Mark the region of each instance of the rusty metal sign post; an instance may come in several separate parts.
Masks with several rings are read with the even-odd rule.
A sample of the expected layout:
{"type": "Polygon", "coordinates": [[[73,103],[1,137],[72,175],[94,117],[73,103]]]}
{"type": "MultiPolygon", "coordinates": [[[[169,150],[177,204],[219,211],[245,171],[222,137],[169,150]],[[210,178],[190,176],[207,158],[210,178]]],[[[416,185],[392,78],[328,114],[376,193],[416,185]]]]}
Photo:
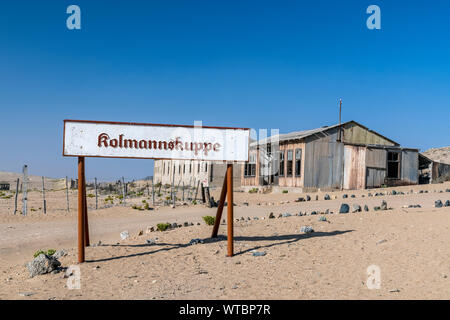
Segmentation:
{"type": "Polygon", "coordinates": [[[85,173],[85,157],[92,157],[187,160],[227,162],[227,168],[212,234],[212,237],[217,237],[219,227],[226,196],[227,196],[227,231],[228,257],[233,256],[233,163],[248,162],[249,136],[249,128],[213,127],[205,127],[200,125],[190,126],[117,122],[70,120],[64,120],[63,145],[63,156],[69,156],[78,157],[78,263],[85,263],[85,248],[90,245],[85,173]]]}
{"type": "Polygon", "coordinates": [[[228,163],[220,198],[217,211],[214,225],[212,234],[211,238],[216,238],[218,233],[224,205],[225,203],[225,197],[227,197],[227,242],[228,252],[227,256],[231,257],[234,253],[234,249],[233,222],[234,209],[233,200],[233,165],[228,163]]]}

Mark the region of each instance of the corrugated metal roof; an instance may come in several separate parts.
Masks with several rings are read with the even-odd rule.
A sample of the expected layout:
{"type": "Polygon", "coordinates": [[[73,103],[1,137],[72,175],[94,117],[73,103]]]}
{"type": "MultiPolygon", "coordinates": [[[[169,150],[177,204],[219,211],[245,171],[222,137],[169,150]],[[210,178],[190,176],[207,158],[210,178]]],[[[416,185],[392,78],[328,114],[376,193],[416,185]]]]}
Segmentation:
{"type": "Polygon", "coordinates": [[[324,126],[319,128],[308,130],[292,132],[291,133],[274,135],[254,142],[250,142],[250,146],[255,146],[259,145],[268,144],[272,142],[278,138],[278,141],[281,142],[293,140],[298,140],[303,139],[310,136],[318,134],[322,134],[326,136],[325,132],[329,130],[340,126],[344,126],[348,124],[353,123],[375,134],[380,136],[393,143],[399,145],[398,143],[372,130],[371,130],[357,122],[353,120],[340,124],[336,124],[331,126],[324,126]]]}
{"type": "Polygon", "coordinates": [[[315,134],[323,133],[323,132],[336,127],[339,127],[339,124],[338,124],[330,126],[326,126],[319,128],[308,130],[292,132],[291,133],[274,135],[254,142],[249,145],[253,146],[260,145],[270,143],[278,138],[279,142],[293,140],[297,140],[302,139],[315,134]]]}

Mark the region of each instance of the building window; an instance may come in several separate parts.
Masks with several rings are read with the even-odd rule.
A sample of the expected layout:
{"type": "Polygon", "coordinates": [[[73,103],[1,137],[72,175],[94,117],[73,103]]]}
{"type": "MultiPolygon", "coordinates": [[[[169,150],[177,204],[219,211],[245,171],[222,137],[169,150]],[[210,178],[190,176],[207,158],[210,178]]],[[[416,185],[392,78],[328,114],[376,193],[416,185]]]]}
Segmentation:
{"type": "Polygon", "coordinates": [[[205,165],[205,172],[208,172],[208,166],[206,162],[205,165]]]}
{"type": "Polygon", "coordinates": [[[198,163],[198,168],[196,169],[198,169],[197,171],[199,174],[200,170],[200,163],[198,163]]]}
{"type": "Polygon", "coordinates": [[[301,165],[302,149],[296,149],[295,152],[295,176],[301,176],[301,165]]]}
{"type": "Polygon", "coordinates": [[[388,152],[387,171],[387,178],[394,179],[399,179],[400,177],[400,152],[388,152]]]}
{"type": "Polygon", "coordinates": [[[252,153],[254,154],[250,154],[248,162],[244,164],[244,176],[249,177],[254,177],[256,174],[256,154],[252,153]]]}
{"type": "Polygon", "coordinates": [[[163,162],[163,169],[162,174],[166,173],[165,172],[165,162],[163,162]]]}
{"type": "Polygon", "coordinates": [[[192,163],[189,163],[189,173],[191,173],[192,169],[192,163]]]}
{"type": "Polygon", "coordinates": [[[287,150],[287,171],[286,169],[287,176],[292,176],[293,174],[293,150],[287,150]]]}
{"type": "Polygon", "coordinates": [[[186,165],[184,163],[183,166],[183,174],[185,174],[186,165]]]}
{"type": "Polygon", "coordinates": [[[279,170],[280,176],[284,176],[285,175],[284,170],[284,166],[285,162],[284,159],[285,155],[284,153],[285,151],[283,150],[281,151],[280,152],[280,157],[279,166],[279,170]]]}

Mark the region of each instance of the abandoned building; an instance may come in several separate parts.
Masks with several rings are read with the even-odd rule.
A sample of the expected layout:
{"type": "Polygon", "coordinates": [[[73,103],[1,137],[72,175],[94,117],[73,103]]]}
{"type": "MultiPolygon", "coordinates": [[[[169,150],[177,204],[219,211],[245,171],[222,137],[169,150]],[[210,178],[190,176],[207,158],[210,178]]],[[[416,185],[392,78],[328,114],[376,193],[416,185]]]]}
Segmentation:
{"type": "MultiPolygon", "coordinates": [[[[196,186],[199,182],[206,186],[213,188],[222,187],[226,171],[226,164],[221,162],[211,161],[176,160],[154,160],[154,183],[161,183],[164,185],[170,185],[174,182],[174,185],[196,186]]],[[[241,179],[241,171],[239,166],[235,166],[233,173],[233,187],[237,189],[240,185],[241,179]]]]}
{"type": "Polygon", "coordinates": [[[433,160],[421,153],[419,153],[419,184],[436,183],[450,180],[450,164],[437,161],[433,160]]]}
{"type": "Polygon", "coordinates": [[[242,165],[241,176],[241,186],[245,189],[256,187],[268,188],[272,187],[295,188],[305,192],[319,190],[375,188],[385,186],[417,184],[419,177],[419,163],[418,149],[406,148],[402,147],[396,142],[354,121],[349,121],[344,123],[310,130],[281,134],[250,143],[249,162],[242,165]]]}

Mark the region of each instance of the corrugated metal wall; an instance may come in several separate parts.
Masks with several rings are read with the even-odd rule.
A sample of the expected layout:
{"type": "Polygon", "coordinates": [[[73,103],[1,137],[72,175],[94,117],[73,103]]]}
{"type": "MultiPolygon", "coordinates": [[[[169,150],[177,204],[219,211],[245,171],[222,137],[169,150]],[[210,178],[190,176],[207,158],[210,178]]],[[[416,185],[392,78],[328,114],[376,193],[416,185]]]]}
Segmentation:
{"type": "Polygon", "coordinates": [[[381,187],[385,182],[386,173],[387,157],[387,151],[383,149],[367,148],[366,155],[366,188],[374,188],[381,187]]]}
{"type": "Polygon", "coordinates": [[[336,142],[337,134],[337,128],[327,136],[320,138],[310,138],[306,140],[305,155],[305,168],[304,187],[309,188],[341,188],[343,180],[343,170],[344,148],[344,143],[336,142]]]}
{"type": "Polygon", "coordinates": [[[366,166],[369,167],[386,169],[387,159],[387,151],[383,149],[367,148],[366,162],[366,166]]]}
{"type": "Polygon", "coordinates": [[[344,148],[344,189],[361,189],[365,188],[366,168],[365,164],[366,162],[366,147],[354,146],[346,145],[344,148]]]}
{"type": "Polygon", "coordinates": [[[376,188],[380,187],[385,183],[386,171],[386,170],[378,168],[369,168],[369,166],[366,170],[366,188],[376,188]]]}
{"type": "Polygon", "coordinates": [[[353,123],[350,123],[345,126],[344,138],[346,143],[361,144],[367,144],[386,145],[391,146],[396,145],[385,138],[370,131],[353,123]]]}
{"type": "Polygon", "coordinates": [[[403,150],[402,153],[401,176],[401,180],[406,183],[417,184],[418,182],[418,175],[419,177],[418,168],[418,152],[416,151],[403,150]]]}

